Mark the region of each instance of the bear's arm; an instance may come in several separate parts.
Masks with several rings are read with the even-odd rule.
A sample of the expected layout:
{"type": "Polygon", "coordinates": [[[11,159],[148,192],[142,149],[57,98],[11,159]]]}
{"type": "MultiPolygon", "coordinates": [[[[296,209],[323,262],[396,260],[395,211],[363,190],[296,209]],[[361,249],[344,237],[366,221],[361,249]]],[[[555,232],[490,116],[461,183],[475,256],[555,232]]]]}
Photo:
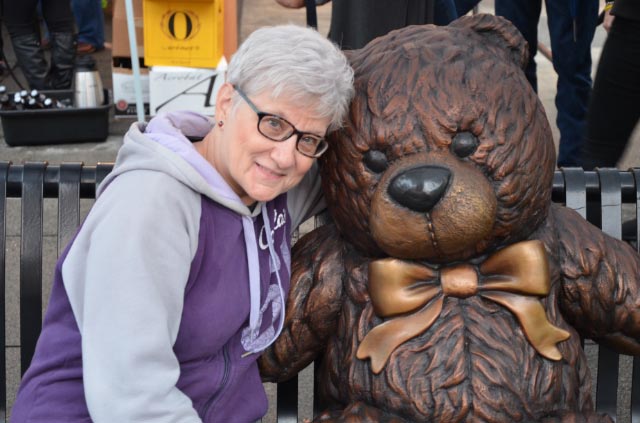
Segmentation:
{"type": "Polygon", "coordinates": [[[316,229],[299,240],[293,247],[291,287],[287,301],[284,325],[281,335],[262,355],[259,362],[261,373],[264,381],[276,382],[290,378],[303,369],[315,359],[317,353],[323,348],[328,337],[334,331],[341,307],[342,289],[342,278],[345,273],[342,261],[342,243],[334,225],[330,224],[316,229]]]}
{"type": "Polygon", "coordinates": [[[584,337],[592,339],[627,354],[640,354],[640,256],[626,243],[608,236],[598,228],[590,224],[574,211],[563,207],[555,206],[550,210],[554,221],[554,233],[558,240],[556,259],[559,263],[563,284],[560,305],[564,316],[584,337]]]}

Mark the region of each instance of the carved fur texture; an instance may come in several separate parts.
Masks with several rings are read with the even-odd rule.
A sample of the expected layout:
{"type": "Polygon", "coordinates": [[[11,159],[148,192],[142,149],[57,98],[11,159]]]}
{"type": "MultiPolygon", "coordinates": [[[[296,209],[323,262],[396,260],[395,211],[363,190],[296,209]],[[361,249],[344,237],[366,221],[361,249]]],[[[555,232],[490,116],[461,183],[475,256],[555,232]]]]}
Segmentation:
{"type": "Polygon", "coordinates": [[[261,367],[265,380],[286,380],[314,360],[322,362],[316,375],[327,410],[315,419],[319,422],[610,422],[610,418],[593,412],[590,375],[579,338],[586,336],[630,354],[640,354],[640,257],[626,244],[609,237],[574,212],[551,203],[551,188],[555,159],[552,137],[544,110],[521,70],[527,59],[524,40],[508,21],[490,14],[461,18],[447,27],[415,26],[395,31],[349,54],[356,74],[356,93],[345,128],[333,134],[330,148],[322,160],[323,185],[333,221],[302,238],[294,248],[292,279],[284,331],[276,343],[262,356],[261,367]],[[371,330],[390,318],[376,315],[369,292],[369,265],[372,260],[392,257],[440,269],[463,263],[476,267],[494,252],[525,239],[541,241],[549,258],[549,295],[539,297],[549,323],[570,333],[570,338],[557,344],[563,358],[555,362],[540,355],[528,340],[518,319],[505,307],[476,295],[444,298],[442,311],[430,328],[396,347],[381,372],[373,373],[369,359],[356,358],[359,346],[371,330]]]}

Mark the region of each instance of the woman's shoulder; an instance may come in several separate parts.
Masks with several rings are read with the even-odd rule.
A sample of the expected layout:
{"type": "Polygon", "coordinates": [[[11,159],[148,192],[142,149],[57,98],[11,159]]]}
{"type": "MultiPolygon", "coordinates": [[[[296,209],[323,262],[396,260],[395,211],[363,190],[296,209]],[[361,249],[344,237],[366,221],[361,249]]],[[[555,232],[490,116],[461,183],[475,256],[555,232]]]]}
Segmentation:
{"type": "Polygon", "coordinates": [[[152,219],[157,222],[168,221],[177,223],[182,221],[194,230],[201,215],[201,195],[177,179],[165,173],[153,170],[136,169],[122,173],[112,179],[107,187],[103,189],[91,211],[92,214],[102,215],[109,214],[116,214],[120,216],[126,216],[127,220],[132,221],[152,219]]]}
{"type": "Polygon", "coordinates": [[[110,181],[108,186],[102,190],[100,197],[109,195],[110,197],[119,196],[131,196],[143,198],[154,199],[160,202],[165,202],[173,200],[181,200],[190,197],[198,198],[201,195],[195,191],[183,182],[171,175],[161,171],[148,169],[134,169],[122,173],[118,175],[110,181]]]}

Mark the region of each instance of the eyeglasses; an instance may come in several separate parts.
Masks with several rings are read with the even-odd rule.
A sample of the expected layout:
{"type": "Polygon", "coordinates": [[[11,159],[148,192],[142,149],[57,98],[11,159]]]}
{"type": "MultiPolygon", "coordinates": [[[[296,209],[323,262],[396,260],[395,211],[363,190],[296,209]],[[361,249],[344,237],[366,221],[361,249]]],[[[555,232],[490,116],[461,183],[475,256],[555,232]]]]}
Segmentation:
{"type": "Polygon", "coordinates": [[[258,121],[257,126],[258,132],[270,140],[279,142],[287,140],[293,135],[297,135],[296,148],[303,155],[314,158],[320,157],[328,148],[328,144],[324,137],[309,133],[302,132],[298,130],[289,122],[283,118],[273,114],[261,112],[253,102],[238,88],[233,87],[240,96],[258,116],[258,121]]]}

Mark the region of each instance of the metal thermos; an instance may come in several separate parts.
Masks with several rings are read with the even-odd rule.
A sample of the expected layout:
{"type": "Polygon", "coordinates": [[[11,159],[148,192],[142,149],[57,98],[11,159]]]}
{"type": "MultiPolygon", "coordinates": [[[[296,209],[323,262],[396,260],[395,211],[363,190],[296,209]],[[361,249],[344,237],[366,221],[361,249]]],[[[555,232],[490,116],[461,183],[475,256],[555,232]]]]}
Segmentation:
{"type": "Polygon", "coordinates": [[[96,67],[95,61],[92,56],[79,56],[76,61],[74,83],[74,106],[78,108],[86,108],[95,107],[103,105],[105,99],[103,87],[100,75],[96,67]]]}

